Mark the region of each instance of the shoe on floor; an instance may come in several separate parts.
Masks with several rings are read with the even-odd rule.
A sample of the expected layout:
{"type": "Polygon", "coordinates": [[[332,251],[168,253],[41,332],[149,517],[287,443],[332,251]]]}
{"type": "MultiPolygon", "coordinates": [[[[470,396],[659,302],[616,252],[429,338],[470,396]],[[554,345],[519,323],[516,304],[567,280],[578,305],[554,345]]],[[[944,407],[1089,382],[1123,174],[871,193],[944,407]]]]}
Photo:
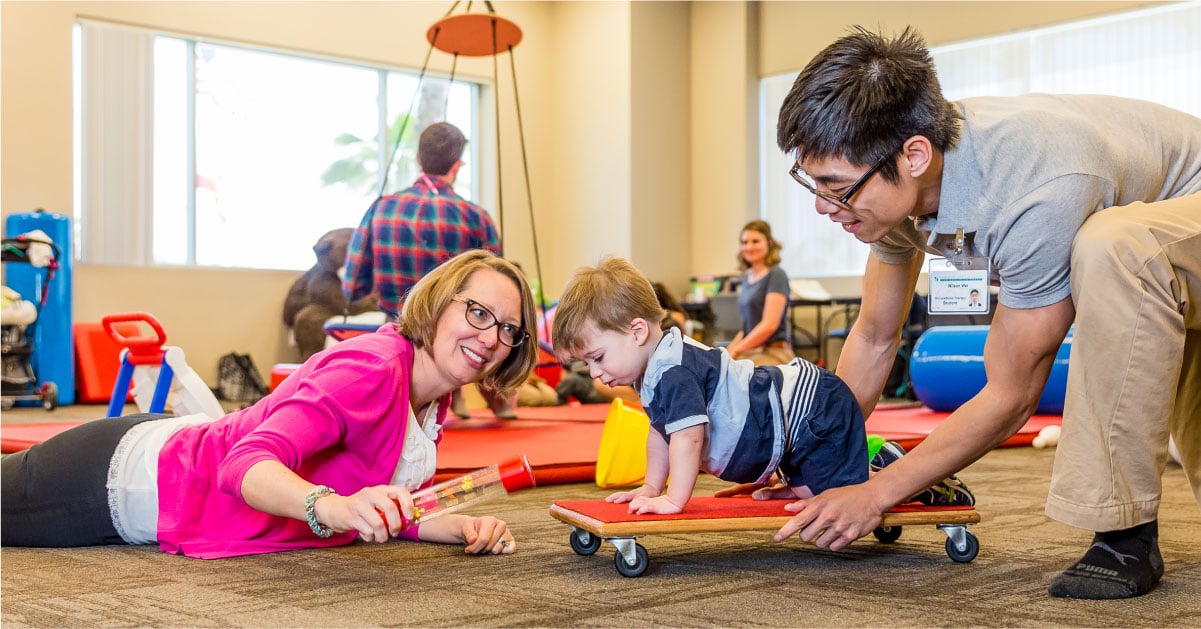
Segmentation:
{"type": "Polygon", "coordinates": [[[968,487],[957,476],[952,475],[934,486],[914,496],[911,500],[930,506],[974,506],[975,502],[974,496],[968,487]]]}
{"type": "Polygon", "coordinates": [[[893,441],[886,441],[881,447],[877,454],[873,456],[869,464],[869,468],[872,473],[877,472],[904,456],[907,452],[901,445],[893,441]]]}
{"type": "Polygon", "coordinates": [[[497,418],[502,419],[516,419],[517,415],[513,406],[506,403],[504,404],[499,404],[490,409],[497,418]]]}
{"type": "MultiPolygon", "coordinates": [[[[952,475],[938,484],[913,496],[908,502],[918,502],[930,506],[973,506],[975,502],[974,496],[968,487],[957,476],[952,475]]],[[[892,441],[886,441],[869,463],[869,467],[872,473],[877,472],[904,456],[907,451],[899,444],[892,441]]]]}

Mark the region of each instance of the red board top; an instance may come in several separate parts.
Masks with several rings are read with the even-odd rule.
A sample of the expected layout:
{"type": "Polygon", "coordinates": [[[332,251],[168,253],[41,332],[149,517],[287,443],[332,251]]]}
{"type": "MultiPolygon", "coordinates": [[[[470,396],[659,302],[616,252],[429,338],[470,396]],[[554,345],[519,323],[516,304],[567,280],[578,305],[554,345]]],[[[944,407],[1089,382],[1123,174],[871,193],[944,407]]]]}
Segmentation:
{"type": "MultiPolygon", "coordinates": [[[[783,508],[794,500],[755,500],[749,497],[722,498],[710,497],[692,497],[683,513],[668,515],[653,514],[637,515],[628,513],[628,503],[608,503],[601,500],[581,500],[555,501],[555,505],[578,513],[604,523],[640,521],[684,520],[793,516],[783,508]]],[[[891,513],[908,512],[964,511],[974,509],[968,506],[951,506],[933,507],[916,503],[908,503],[890,509],[891,513]]]]}

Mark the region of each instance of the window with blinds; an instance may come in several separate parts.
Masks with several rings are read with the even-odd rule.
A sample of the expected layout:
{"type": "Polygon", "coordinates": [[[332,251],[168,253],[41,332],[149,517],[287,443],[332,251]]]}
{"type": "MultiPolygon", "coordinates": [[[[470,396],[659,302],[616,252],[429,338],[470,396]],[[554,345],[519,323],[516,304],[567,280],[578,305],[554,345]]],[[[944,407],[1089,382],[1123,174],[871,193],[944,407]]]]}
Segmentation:
{"type": "MultiPolygon", "coordinates": [[[[1154,101],[1201,117],[1201,1],[1170,4],[1006,35],[952,44],[931,49],[944,94],[951,101],[971,96],[1014,95],[1033,92],[1106,94],[1154,101]]],[[[775,143],[776,121],[780,107],[797,73],[764,77],[760,85],[761,213],[784,244],[782,265],[793,278],[862,275],[869,248],[814,211],[814,197],[787,176],[794,161],[779,151],[775,143]]]]}
{"type": "MultiPolygon", "coordinates": [[[[388,163],[388,193],[411,185],[419,173],[414,159],[420,128],[443,119],[461,128],[469,140],[477,139],[479,84],[427,75],[418,86],[418,73],[86,20],[75,28],[75,225],[80,261],[93,264],[206,266],[275,269],[308,269],[313,263],[312,245],[330,228],[357,227],[380,188],[380,174],[388,163]],[[406,129],[394,157],[392,153],[400,128],[406,129]]],[[[455,185],[462,196],[478,199],[478,143],[469,141],[455,185]]]]}

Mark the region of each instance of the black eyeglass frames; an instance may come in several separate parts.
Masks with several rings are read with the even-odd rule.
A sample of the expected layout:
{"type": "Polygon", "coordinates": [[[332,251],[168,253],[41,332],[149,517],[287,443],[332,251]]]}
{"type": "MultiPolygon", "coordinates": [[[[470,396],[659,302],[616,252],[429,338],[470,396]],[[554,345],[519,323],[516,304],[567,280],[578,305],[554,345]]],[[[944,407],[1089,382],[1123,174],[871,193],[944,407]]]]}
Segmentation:
{"type": "Polygon", "coordinates": [[[852,210],[854,206],[850,205],[850,200],[867,182],[873,176],[891,159],[895,158],[895,153],[887,155],[879,160],[858,179],[840,197],[829,192],[819,190],[816,186],[807,176],[801,168],[799,159],[789,172],[791,177],[811,193],[839,206],[844,209],[852,210]]]}
{"type": "Polygon", "coordinates": [[[508,323],[500,323],[494,314],[485,306],[469,298],[456,294],[451,298],[455,301],[465,304],[465,318],[470,325],[479,330],[485,330],[498,326],[498,341],[510,347],[518,347],[528,339],[528,332],[519,326],[508,323]]]}

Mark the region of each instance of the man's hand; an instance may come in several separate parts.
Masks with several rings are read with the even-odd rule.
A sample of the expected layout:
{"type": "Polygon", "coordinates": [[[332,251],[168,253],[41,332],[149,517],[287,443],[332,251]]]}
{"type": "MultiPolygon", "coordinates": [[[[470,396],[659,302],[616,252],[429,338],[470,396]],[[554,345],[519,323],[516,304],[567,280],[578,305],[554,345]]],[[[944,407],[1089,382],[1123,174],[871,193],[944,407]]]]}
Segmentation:
{"type": "Polygon", "coordinates": [[[867,483],[830,489],[812,498],[800,500],[785,506],[786,510],[796,513],[774,536],[775,541],[783,541],[797,532],[803,541],[811,541],[818,547],[837,551],[877,528],[886,509],[877,506],[877,498],[867,483]]]}

